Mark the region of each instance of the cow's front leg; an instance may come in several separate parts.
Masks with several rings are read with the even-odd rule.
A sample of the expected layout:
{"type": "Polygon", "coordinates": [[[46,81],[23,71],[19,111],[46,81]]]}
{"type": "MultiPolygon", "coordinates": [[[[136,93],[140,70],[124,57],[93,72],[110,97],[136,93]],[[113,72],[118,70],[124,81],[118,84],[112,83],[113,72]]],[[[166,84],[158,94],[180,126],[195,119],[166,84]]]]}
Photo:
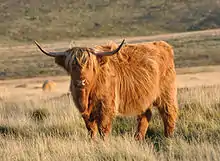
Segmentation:
{"type": "Polygon", "coordinates": [[[95,106],[95,102],[94,102],[90,100],[89,99],[89,104],[87,109],[82,113],[82,116],[84,120],[86,127],[91,138],[94,140],[96,139],[97,131],[98,133],[97,118],[97,114],[95,108],[94,110],[95,106]]]}
{"type": "Polygon", "coordinates": [[[96,121],[92,115],[88,116],[90,115],[83,115],[83,117],[86,127],[91,138],[94,140],[96,139],[96,135],[98,131],[97,123],[97,119],[96,121]]]}
{"type": "Polygon", "coordinates": [[[105,140],[108,138],[108,137],[111,131],[112,126],[112,122],[114,114],[114,108],[113,104],[111,104],[108,102],[102,102],[101,104],[100,102],[99,110],[100,114],[99,112],[98,125],[98,127],[99,133],[104,141],[105,140]]]}

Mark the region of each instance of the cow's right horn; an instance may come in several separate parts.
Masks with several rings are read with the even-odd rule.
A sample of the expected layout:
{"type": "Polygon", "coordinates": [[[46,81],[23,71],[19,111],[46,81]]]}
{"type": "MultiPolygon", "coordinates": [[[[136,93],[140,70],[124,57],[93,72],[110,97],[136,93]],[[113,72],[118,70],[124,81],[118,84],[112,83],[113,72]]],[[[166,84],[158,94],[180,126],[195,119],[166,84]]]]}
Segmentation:
{"type": "Polygon", "coordinates": [[[66,54],[66,52],[47,52],[41,48],[38,42],[36,41],[34,41],[37,46],[41,51],[42,52],[47,55],[53,57],[61,56],[66,54]]]}
{"type": "Polygon", "coordinates": [[[119,51],[123,45],[125,40],[125,38],[118,47],[118,48],[112,51],[108,51],[102,52],[97,53],[93,52],[94,55],[99,56],[109,56],[113,55],[119,51]]]}

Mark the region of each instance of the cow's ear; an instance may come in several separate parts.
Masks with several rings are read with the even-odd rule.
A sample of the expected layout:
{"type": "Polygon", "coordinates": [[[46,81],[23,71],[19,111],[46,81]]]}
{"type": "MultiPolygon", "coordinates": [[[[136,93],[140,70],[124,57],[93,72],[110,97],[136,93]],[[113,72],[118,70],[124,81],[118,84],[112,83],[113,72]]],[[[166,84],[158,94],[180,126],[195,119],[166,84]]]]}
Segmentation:
{"type": "Polygon", "coordinates": [[[97,56],[97,59],[100,66],[102,66],[106,64],[106,62],[107,64],[109,59],[108,56],[97,56]]]}

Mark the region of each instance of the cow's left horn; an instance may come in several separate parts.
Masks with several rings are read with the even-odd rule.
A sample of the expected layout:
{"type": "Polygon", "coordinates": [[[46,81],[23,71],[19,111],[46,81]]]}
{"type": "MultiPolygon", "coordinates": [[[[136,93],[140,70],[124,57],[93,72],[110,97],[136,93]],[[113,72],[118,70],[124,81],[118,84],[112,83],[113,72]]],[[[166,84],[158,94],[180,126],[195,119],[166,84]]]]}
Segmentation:
{"type": "Polygon", "coordinates": [[[38,42],[36,41],[34,41],[37,46],[41,51],[42,52],[47,55],[53,57],[61,56],[66,54],[66,52],[47,52],[41,48],[38,42]]]}
{"type": "Polygon", "coordinates": [[[96,52],[92,53],[97,56],[110,56],[116,53],[120,50],[124,43],[125,39],[121,42],[121,43],[118,48],[112,51],[106,52],[101,52],[95,53],[96,52]]]}

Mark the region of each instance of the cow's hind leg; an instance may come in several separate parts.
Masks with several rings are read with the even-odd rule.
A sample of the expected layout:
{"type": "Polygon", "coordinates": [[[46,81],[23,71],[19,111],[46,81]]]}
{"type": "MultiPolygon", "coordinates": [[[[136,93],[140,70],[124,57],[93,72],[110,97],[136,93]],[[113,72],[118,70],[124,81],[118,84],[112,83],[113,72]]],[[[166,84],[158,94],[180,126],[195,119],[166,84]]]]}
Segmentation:
{"type": "Polygon", "coordinates": [[[152,115],[152,111],[151,109],[147,109],[146,112],[138,116],[137,121],[138,121],[138,125],[137,130],[135,134],[135,140],[143,140],[145,136],[149,125],[149,121],[151,120],[152,115]]]}
{"type": "Polygon", "coordinates": [[[164,133],[165,137],[171,137],[173,135],[175,127],[176,120],[177,118],[178,108],[177,104],[176,99],[171,97],[172,98],[167,97],[166,100],[164,96],[164,99],[162,98],[157,106],[158,106],[158,109],[163,121],[164,125],[164,133]]]}

